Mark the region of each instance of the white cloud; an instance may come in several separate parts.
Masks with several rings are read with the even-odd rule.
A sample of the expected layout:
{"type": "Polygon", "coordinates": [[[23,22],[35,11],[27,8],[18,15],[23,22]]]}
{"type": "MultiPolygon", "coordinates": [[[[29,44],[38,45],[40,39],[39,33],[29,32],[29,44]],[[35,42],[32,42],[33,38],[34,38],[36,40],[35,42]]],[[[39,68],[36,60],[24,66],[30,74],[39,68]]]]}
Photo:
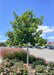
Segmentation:
{"type": "Polygon", "coordinates": [[[50,27],[46,25],[44,27],[43,25],[38,27],[40,28],[37,30],[43,30],[43,33],[52,32],[54,31],[54,27],[50,27]]]}
{"type": "Polygon", "coordinates": [[[1,38],[3,36],[1,35],[0,35],[1,38]]]}
{"type": "Polygon", "coordinates": [[[45,35],[46,34],[41,34],[40,37],[44,37],[45,35]]]}
{"type": "Polygon", "coordinates": [[[7,40],[0,40],[0,42],[5,42],[7,40]]]}
{"type": "Polygon", "coordinates": [[[50,26],[44,25],[41,26],[40,25],[37,31],[39,30],[43,30],[43,34],[42,32],[41,36],[45,36],[47,32],[48,33],[53,32],[54,30],[54,26],[48,27],[50,26]]]}
{"type": "Polygon", "coordinates": [[[48,39],[54,39],[54,36],[50,36],[52,37],[48,37],[48,39]]]}

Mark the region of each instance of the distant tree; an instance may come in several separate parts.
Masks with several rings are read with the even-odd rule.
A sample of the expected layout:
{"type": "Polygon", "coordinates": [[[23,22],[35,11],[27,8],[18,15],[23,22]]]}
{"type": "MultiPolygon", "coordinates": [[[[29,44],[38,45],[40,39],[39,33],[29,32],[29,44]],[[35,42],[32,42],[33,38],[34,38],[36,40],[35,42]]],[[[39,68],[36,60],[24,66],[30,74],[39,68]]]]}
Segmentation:
{"type": "Polygon", "coordinates": [[[14,44],[18,45],[19,43],[22,44],[27,44],[27,66],[29,63],[29,56],[28,47],[28,43],[32,44],[30,45],[35,45],[36,41],[37,42],[39,41],[35,39],[38,37],[40,37],[40,34],[42,34],[42,30],[39,30],[37,33],[38,26],[41,25],[42,25],[43,21],[42,23],[43,17],[44,16],[40,17],[42,16],[37,17],[36,18],[34,13],[33,15],[33,10],[29,11],[29,9],[28,9],[24,12],[23,12],[21,16],[17,15],[13,10],[14,18],[16,18],[12,21],[14,22],[10,21],[10,23],[12,27],[12,32],[10,29],[6,34],[6,36],[10,37],[9,38],[10,44],[14,45],[14,44]]]}

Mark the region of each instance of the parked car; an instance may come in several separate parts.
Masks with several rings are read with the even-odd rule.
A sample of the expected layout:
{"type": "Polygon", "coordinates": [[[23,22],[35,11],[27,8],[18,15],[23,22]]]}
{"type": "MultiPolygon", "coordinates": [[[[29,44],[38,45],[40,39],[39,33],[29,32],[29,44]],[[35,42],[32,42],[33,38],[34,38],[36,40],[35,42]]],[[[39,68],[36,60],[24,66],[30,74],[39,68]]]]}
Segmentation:
{"type": "Polygon", "coordinates": [[[22,48],[26,48],[28,46],[22,46],[22,48]]]}
{"type": "Polygon", "coordinates": [[[38,46],[38,48],[41,48],[41,46],[38,46]]]}
{"type": "Polygon", "coordinates": [[[19,48],[22,48],[22,46],[19,46],[19,48]]]}
{"type": "Polygon", "coordinates": [[[54,49],[54,46],[48,46],[48,49],[54,49]]]}
{"type": "Polygon", "coordinates": [[[38,48],[38,46],[34,46],[34,48],[38,48]]]}
{"type": "Polygon", "coordinates": [[[43,47],[46,48],[48,48],[48,46],[43,47]]]}
{"type": "Polygon", "coordinates": [[[40,46],[42,50],[45,46],[40,46]]]}
{"type": "Polygon", "coordinates": [[[41,48],[41,46],[35,46],[35,48],[41,48]]]}
{"type": "Polygon", "coordinates": [[[29,48],[33,48],[33,46],[29,46],[29,48]]]}

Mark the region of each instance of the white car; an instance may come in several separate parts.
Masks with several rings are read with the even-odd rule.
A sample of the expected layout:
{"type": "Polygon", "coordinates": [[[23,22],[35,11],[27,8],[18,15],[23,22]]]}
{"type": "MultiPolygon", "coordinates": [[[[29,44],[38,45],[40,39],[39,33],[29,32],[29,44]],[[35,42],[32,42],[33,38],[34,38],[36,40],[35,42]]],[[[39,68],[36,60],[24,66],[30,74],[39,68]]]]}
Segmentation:
{"type": "Polygon", "coordinates": [[[45,46],[41,46],[42,50],[45,46]]]}

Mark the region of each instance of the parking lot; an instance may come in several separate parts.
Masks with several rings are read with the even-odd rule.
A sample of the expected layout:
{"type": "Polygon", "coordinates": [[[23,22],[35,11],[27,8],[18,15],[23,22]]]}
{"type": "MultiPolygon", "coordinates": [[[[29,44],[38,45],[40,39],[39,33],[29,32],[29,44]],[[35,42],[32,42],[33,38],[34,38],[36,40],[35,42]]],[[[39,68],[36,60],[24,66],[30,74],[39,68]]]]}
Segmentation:
{"type": "MultiPolygon", "coordinates": [[[[47,60],[47,62],[54,62],[54,49],[44,49],[46,48],[42,49],[33,48],[29,48],[29,54],[31,54],[37,57],[39,57],[43,58],[47,60]]],[[[26,48],[24,48],[22,49],[26,50],[26,48]]]]}

